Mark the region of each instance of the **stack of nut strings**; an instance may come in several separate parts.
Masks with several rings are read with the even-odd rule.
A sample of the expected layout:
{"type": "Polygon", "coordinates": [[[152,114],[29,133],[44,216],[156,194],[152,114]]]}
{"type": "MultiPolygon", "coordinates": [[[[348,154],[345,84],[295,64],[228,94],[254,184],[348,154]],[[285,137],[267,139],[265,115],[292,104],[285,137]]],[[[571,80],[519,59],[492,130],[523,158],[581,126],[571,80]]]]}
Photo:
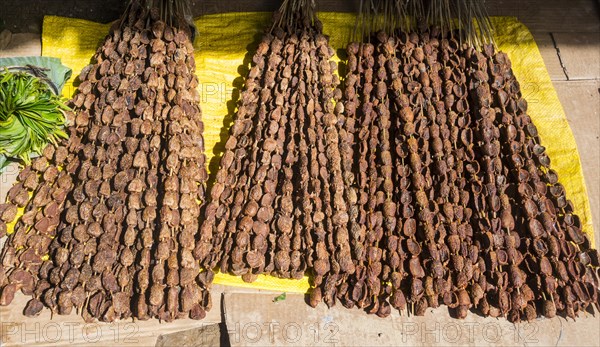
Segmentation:
{"type": "Polygon", "coordinates": [[[56,146],[50,144],[41,156],[19,174],[18,181],[8,193],[8,202],[0,206],[3,230],[16,216],[18,207],[24,209],[4,247],[0,272],[0,305],[10,304],[17,290],[32,297],[23,312],[28,316],[36,316],[45,306],[61,315],[77,310],[87,322],[95,318],[105,321],[134,317],[138,319],[159,318],[167,321],[180,317],[203,318],[211,304],[207,286],[199,272],[199,264],[193,256],[200,215],[198,200],[204,201],[206,174],[202,125],[190,27],[186,21],[184,1],[132,0],[121,20],[115,24],[88,66],[80,73],[78,91],[71,101],[74,110],[70,117],[69,138],[56,146]]]}
{"type": "Polygon", "coordinates": [[[260,41],[239,103],[239,107],[211,194],[197,249],[197,255],[206,254],[203,264],[209,269],[218,265],[221,271],[243,276],[244,281],[254,281],[258,274],[269,274],[283,278],[301,278],[308,273],[312,273],[314,286],[331,295],[324,299],[332,304],[335,300],[331,290],[344,275],[354,271],[349,240],[349,201],[356,200],[345,189],[340,148],[340,137],[334,103],[342,97],[341,90],[335,90],[340,81],[334,73],[338,66],[331,59],[334,53],[322,31],[322,25],[315,16],[314,1],[305,0],[291,1],[286,0],[274,17],[273,25],[260,41]]]}
{"type": "Polygon", "coordinates": [[[468,1],[435,1],[427,2],[377,1],[362,9],[360,30],[371,33],[378,25],[383,30],[365,37],[366,42],[348,44],[342,106],[336,107],[347,196],[352,197],[348,227],[354,271],[322,293],[316,287],[312,298],[336,296],[346,307],[357,306],[384,317],[394,308],[422,316],[428,308],[446,304],[456,317],[464,318],[470,309],[494,317],[503,316],[512,321],[535,319],[539,314],[550,318],[559,313],[573,318],[598,304],[598,256],[581,229],[581,224],[565,194],[533,124],[506,54],[494,51],[490,24],[478,2],[468,1]],[[458,20],[453,24],[448,19],[457,16],[458,20]]]}

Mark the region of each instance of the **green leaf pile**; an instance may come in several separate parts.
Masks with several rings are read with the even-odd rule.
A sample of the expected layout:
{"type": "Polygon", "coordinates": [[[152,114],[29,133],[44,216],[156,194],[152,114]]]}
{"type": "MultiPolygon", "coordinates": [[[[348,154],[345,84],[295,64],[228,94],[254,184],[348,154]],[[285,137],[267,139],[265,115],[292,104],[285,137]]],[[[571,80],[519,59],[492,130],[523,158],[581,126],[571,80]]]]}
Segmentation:
{"type": "MultiPolygon", "coordinates": [[[[56,143],[59,138],[66,138],[67,134],[63,130],[66,119],[64,111],[68,110],[61,97],[54,94],[48,86],[38,78],[23,72],[11,72],[6,69],[0,72],[0,155],[23,160],[26,164],[30,163],[30,154],[40,154],[49,142],[56,143]]],[[[1,169],[4,164],[0,164],[1,169]]]]}

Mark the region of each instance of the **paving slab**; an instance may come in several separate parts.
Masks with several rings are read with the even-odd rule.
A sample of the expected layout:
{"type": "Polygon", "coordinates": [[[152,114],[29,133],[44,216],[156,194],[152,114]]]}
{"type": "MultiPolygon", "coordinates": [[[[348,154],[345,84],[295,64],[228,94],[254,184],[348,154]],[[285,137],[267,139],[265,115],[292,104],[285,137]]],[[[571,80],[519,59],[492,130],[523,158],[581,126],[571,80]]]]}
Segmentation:
{"type": "Polygon", "coordinates": [[[515,16],[527,26],[532,31],[559,32],[600,32],[600,19],[598,15],[598,2],[593,0],[572,0],[568,1],[556,0],[497,0],[485,2],[490,15],[515,16]]]}
{"type": "Polygon", "coordinates": [[[462,321],[450,317],[447,308],[429,309],[424,317],[401,315],[397,312],[386,318],[380,318],[357,309],[347,309],[338,305],[330,309],[321,303],[316,309],[308,306],[303,295],[288,294],[286,300],[273,303],[274,293],[226,293],[223,300],[225,321],[231,346],[396,346],[401,345],[418,346],[600,346],[600,334],[597,329],[600,323],[600,318],[591,316],[578,319],[576,323],[572,319],[557,318],[549,319],[541,318],[529,323],[513,324],[504,319],[484,318],[471,313],[462,321]]]}
{"type": "Polygon", "coordinates": [[[40,34],[26,33],[13,33],[11,37],[11,41],[4,49],[0,50],[0,57],[7,57],[30,56],[41,56],[41,38],[40,34]]]}
{"type": "Polygon", "coordinates": [[[6,48],[10,42],[12,37],[12,32],[9,32],[11,31],[5,29],[0,32],[0,50],[2,50],[6,48]]]}
{"type": "Polygon", "coordinates": [[[600,79],[600,34],[593,32],[579,32],[573,33],[553,32],[552,35],[560,53],[560,58],[566,69],[566,73],[569,80],[577,80],[600,79]]]}
{"type": "Polygon", "coordinates": [[[531,32],[539,49],[549,74],[552,81],[566,81],[567,77],[564,71],[559,58],[552,35],[552,33],[546,32],[531,32]]]}
{"type": "Polygon", "coordinates": [[[20,170],[20,165],[15,162],[13,162],[6,167],[0,176],[0,202],[4,202],[8,191],[12,186],[16,179],[20,170]]]}
{"type": "MultiPolygon", "coordinates": [[[[592,213],[593,224],[596,235],[600,234],[600,81],[554,81],[553,83],[557,92],[578,146],[592,213]]],[[[600,237],[596,237],[596,248],[600,249],[600,237]]]]}

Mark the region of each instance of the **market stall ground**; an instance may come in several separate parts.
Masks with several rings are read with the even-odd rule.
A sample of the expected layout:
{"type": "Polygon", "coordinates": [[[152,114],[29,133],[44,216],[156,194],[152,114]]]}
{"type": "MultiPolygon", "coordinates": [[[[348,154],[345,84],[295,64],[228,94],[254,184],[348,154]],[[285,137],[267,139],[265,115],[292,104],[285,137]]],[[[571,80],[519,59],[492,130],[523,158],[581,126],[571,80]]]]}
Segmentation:
{"type": "MultiPolygon", "coordinates": [[[[128,322],[98,330],[98,326],[83,326],[77,317],[54,317],[53,322],[47,319],[25,324],[14,324],[21,312],[9,312],[17,303],[0,311],[0,338],[3,345],[28,343],[47,344],[55,342],[85,344],[92,341],[101,344],[113,342],[125,345],[213,345],[222,341],[234,345],[359,345],[368,344],[395,345],[399,344],[420,345],[600,345],[599,317],[582,318],[575,323],[563,319],[539,320],[532,324],[513,325],[503,320],[485,319],[472,315],[465,321],[451,320],[444,308],[431,312],[425,317],[401,317],[397,315],[385,320],[337,307],[328,311],[322,304],[316,311],[305,305],[302,295],[288,295],[285,301],[273,303],[273,298],[280,294],[229,287],[218,287],[213,291],[217,301],[221,301],[220,310],[215,306],[209,318],[191,325],[179,324],[143,326],[128,322]],[[255,307],[262,307],[259,313],[255,307]]],[[[600,52],[599,47],[600,25],[595,1],[581,0],[563,9],[558,1],[543,2],[535,0],[523,3],[516,1],[498,1],[492,7],[491,15],[517,15],[533,32],[578,144],[592,210],[597,247],[600,240],[600,146],[600,52]]],[[[8,46],[0,51],[0,56],[40,55],[40,34],[13,34],[8,46]]],[[[13,182],[16,168],[1,176],[0,199],[13,182]]],[[[213,1],[204,1],[198,13],[228,11],[213,1]]],[[[73,16],[99,20],[92,14],[78,14],[76,1],[66,1],[74,4],[73,16]]],[[[337,8],[323,8],[335,2],[323,1],[321,7],[325,10],[333,10],[337,8]]],[[[104,1],[91,1],[84,5],[89,8],[104,1]]],[[[25,26],[21,31],[35,32],[37,28],[25,26]]],[[[247,10],[272,10],[266,7],[247,10]]],[[[22,13],[12,13],[22,18],[22,13]]],[[[238,1],[235,10],[242,5],[238,1]]]]}

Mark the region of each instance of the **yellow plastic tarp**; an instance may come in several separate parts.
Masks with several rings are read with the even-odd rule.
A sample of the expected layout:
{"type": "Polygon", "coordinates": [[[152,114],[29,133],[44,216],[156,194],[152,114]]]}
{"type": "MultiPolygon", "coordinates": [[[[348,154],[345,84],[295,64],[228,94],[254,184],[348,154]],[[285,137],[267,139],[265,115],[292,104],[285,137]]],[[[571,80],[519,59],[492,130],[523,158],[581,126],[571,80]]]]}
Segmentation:
{"type": "MultiPolygon", "coordinates": [[[[240,88],[249,67],[251,53],[271,19],[271,13],[227,13],[200,17],[196,21],[198,33],[195,43],[196,72],[200,81],[201,107],[205,124],[205,145],[211,174],[218,168],[218,159],[223,150],[223,145],[228,133],[240,88]]],[[[514,73],[521,85],[522,92],[529,105],[529,113],[537,126],[543,144],[552,160],[552,166],[557,172],[581,220],[584,229],[594,245],[591,213],[576,143],[537,46],[529,30],[514,17],[494,17],[492,21],[496,29],[495,39],[500,49],[508,54],[512,62],[514,73]]],[[[44,18],[42,44],[42,55],[60,58],[65,65],[73,69],[74,73],[64,91],[66,97],[70,97],[74,91],[72,82],[82,68],[87,65],[108,32],[110,25],[59,17],[49,16],[44,18]]],[[[213,283],[280,291],[305,293],[309,288],[308,279],[298,280],[287,280],[261,275],[256,282],[249,284],[242,281],[239,277],[217,274],[213,283]]],[[[344,49],[350,39],[356,18],[353,14],[331,13],[318,13],[326,34],[330,36],[330,45],[337,50],[344,49]]]]}

